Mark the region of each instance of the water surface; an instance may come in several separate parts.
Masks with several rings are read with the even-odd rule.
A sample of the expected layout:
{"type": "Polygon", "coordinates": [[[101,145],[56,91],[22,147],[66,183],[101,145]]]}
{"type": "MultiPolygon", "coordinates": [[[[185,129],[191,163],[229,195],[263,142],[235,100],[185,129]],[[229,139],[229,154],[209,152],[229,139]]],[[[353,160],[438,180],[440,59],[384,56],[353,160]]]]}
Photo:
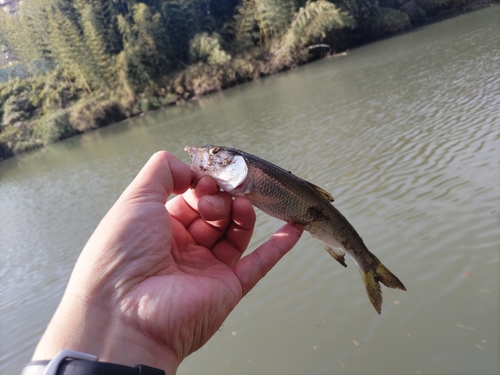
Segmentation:
{"type": "MultiPolygon", "coordinates": [[[[0,374],[17,374],[32,352],[59,301],[76,258],[98,222],[153,152],[168,149],[187,163],[189,159],[183,145],[210,143],[236,147],[263,157],[330,191],[336,199],[335,205],[352,222],[369,247],[406,285],[408,292],[383,288],[384,300],[382,315],[378,316],[370,305],[354,263],[349,258],[347,270],[339,265],[306,233],[299,243],[237,307],[214,337],[180,366],[179,374],[473,374],[497,374],[500,369],[500,211],[500,45],[499,5],[420,28],[412,32],[350,51],[346,57],[326,59],[250,84],[243,85],[191,102],[107,127],[0,163],[0,204],[3,220],[0,226],[1,281],[0,316],[0,374]]],[[[252,250],[269,237],[282,223],[259,212],[252,250]]]]}

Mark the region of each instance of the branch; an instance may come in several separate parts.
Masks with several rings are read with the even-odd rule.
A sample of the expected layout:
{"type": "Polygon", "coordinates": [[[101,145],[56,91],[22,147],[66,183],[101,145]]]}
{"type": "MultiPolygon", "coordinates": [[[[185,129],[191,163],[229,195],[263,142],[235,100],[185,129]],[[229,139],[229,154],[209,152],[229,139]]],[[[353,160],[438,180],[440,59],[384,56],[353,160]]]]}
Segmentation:
{"type": "Polygon", "coordinates": [[[331,50],[331,47],[329,45],[325,44],[315,44],[317,45],[312,45],[308,47],[309,51],[310,49],[319,48],[327,48],[331,50]]]}

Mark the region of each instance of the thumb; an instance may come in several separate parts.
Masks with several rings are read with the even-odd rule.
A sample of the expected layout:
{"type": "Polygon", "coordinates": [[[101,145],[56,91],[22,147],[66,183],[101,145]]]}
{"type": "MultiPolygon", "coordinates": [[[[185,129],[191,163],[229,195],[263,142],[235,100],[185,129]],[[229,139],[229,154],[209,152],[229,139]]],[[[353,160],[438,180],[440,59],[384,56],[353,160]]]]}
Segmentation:
{"type": "Polygon", "coordinates": [[[132,182],[123,193],[119,200],[126,200],[145,199],[149,201],[156,201],[165,204],[168,198],[172,194],[180,194],[186,191],[191,185],[192,177],[192,173],[189,165],[183,163],[172,154],[166,151],[159,151],[152,156],[132,182]]]}

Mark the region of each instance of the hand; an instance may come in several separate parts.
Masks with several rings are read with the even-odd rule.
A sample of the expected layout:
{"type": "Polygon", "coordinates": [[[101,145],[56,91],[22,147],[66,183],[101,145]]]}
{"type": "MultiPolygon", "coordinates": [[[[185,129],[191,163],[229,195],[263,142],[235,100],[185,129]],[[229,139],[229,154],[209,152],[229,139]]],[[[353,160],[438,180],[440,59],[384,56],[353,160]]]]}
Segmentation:
{"type": "Polygon", "coordinates": [[[240,197],[233,200],[226,192],[221,192],[212,179],[205,177],[200,180],[194,190],[189,190],[192,176],[189,166],[182,163],[168,152],[159,152],[153,156],[103,219],[80,255],[61,303],[35,352],[33,359],[50,359],[61,349],[73,349],[97,355],[100,360],[133,366],[143,364],[164,369],[167,374],[176,372],[178,366],[185,357],[199,348],[214,334],[234,307],[299,239],[301,230],[289,224],[285,225],[253,253],[241,258],[251,238],[255,222],[255,214],[249,200],[240,197]],[[166,202],[171,193],[182,194],[166,202]]]}

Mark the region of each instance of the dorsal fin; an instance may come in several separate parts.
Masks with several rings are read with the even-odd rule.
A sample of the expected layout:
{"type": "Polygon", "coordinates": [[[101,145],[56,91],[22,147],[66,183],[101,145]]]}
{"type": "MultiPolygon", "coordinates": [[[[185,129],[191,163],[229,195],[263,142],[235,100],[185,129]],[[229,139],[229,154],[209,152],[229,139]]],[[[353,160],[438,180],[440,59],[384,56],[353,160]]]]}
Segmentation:
{"type": "Polygon", "coordinates": [[[315,190],[325,199],[329,202],[333,202],[334,200],[333,196],[330,193],[323,189],[307,181],[306,182],[315,190]]]}

